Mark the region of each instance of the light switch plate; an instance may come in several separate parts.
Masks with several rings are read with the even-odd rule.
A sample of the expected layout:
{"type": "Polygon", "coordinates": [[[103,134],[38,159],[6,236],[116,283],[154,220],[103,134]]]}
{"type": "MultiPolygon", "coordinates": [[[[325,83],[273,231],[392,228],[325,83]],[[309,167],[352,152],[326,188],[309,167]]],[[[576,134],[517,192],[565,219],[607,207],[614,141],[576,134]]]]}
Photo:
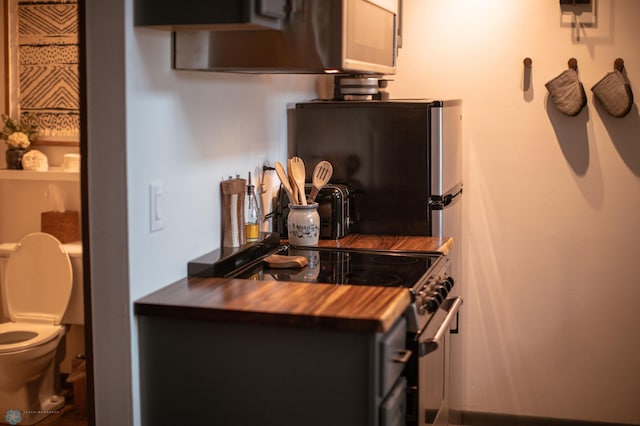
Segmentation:
{"type": "Polygon", "coordinates": [[[165,209],[165,201],[166,195],[164,189],[164,185],[161,181],[151,182],[149,186],[150,226],[150,232],[155,232],[164,229],[165,209]]]}

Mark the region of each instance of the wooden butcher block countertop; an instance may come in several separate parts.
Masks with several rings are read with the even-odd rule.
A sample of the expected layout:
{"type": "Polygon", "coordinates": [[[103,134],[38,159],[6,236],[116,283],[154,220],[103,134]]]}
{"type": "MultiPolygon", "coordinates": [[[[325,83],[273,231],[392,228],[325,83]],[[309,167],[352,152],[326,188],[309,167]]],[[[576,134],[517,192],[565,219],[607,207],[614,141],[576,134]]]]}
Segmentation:
{"type": "MultiPolygon", "coordinates": [[[[207,278],[191,277],[180,280],[134,302],[136,315],[160,316],[171,318],[218,321],[267,325],[328,328],[362,332],[383,332],[388,330],[411,302],[409,292],[404,288],[301,283],[270,280],[259,281],[229,278],[207,278]]],[[[413,237],[388,237],[351,235],[337,241],[321,240],[319,246],[328,247],[420,251],[434,251],[441,247],[445,249],[450,242],[449,238],[413,237]]]]}
{"type": "Polygon", "coordinates": [[[453,239],[449,237],[402,236],[365,235],[363,234],[350,234],[338,240],[320,240],[318,246],[322,247],[382,250],[413,251],[417,252],[434,251],[440,251],[447,254],[453,243],[453,239]]]}

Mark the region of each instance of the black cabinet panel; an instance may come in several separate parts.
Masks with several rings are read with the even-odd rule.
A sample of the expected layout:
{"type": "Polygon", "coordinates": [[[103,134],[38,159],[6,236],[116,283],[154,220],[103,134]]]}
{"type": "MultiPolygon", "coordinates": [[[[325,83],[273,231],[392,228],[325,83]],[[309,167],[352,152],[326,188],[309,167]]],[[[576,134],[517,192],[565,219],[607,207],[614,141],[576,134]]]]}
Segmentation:
{"type": "Polygon", "coordinates": [[[266,29],[280,29],[280,17],[286,17],[286,0],[271,0],[265,3],[264,0],[179,0],[135,0],[134,9],[134,21],[137,26],[153,26],[168,29],[181,29],[185,27],[204,28],[228,27],[229,29],[238,28],[262,27],[266,29]]]}

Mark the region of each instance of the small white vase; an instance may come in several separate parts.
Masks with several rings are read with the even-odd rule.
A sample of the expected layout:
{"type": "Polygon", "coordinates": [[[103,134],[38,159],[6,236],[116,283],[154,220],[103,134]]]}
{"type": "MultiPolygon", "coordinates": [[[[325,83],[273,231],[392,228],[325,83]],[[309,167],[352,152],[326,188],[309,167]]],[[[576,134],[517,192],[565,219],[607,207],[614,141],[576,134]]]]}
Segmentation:
{"type": "Polygon", "coordinates": [[[320,219],[317,211],[318,203],[313,203],[305,206],[301,205],[289,205],[288,224],[288,237],[290,245],[301,246],[315,246],[318,244],[320,229],[320,219]]]}

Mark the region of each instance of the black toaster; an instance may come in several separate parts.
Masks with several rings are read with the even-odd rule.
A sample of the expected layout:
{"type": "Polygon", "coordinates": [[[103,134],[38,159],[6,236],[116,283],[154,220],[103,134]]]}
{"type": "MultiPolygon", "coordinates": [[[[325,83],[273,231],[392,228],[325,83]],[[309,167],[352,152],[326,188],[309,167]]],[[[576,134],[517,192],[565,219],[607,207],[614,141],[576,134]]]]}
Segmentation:
{"type": "MultiPolygon", "coordinates": [[[[320,219],[320,239],[339,239],[348,234],[354,225],[352,211],[352,204],[353,191],[348,185],[340,184],[328,184],[318,192],[315,200],[318,204],[318,212],[320,219]]],[[[288,205],[289,201],[285,191],[281,187],[278,199],[278,206],[276,212],[274,223],[274,232],[280,232],[281,238],[288,239],[288,228],[287,219],[289,211],[288,205]]],[[[308,196],[312,188],[312,184],[305,184],[305,191],[308,196]]]]}

